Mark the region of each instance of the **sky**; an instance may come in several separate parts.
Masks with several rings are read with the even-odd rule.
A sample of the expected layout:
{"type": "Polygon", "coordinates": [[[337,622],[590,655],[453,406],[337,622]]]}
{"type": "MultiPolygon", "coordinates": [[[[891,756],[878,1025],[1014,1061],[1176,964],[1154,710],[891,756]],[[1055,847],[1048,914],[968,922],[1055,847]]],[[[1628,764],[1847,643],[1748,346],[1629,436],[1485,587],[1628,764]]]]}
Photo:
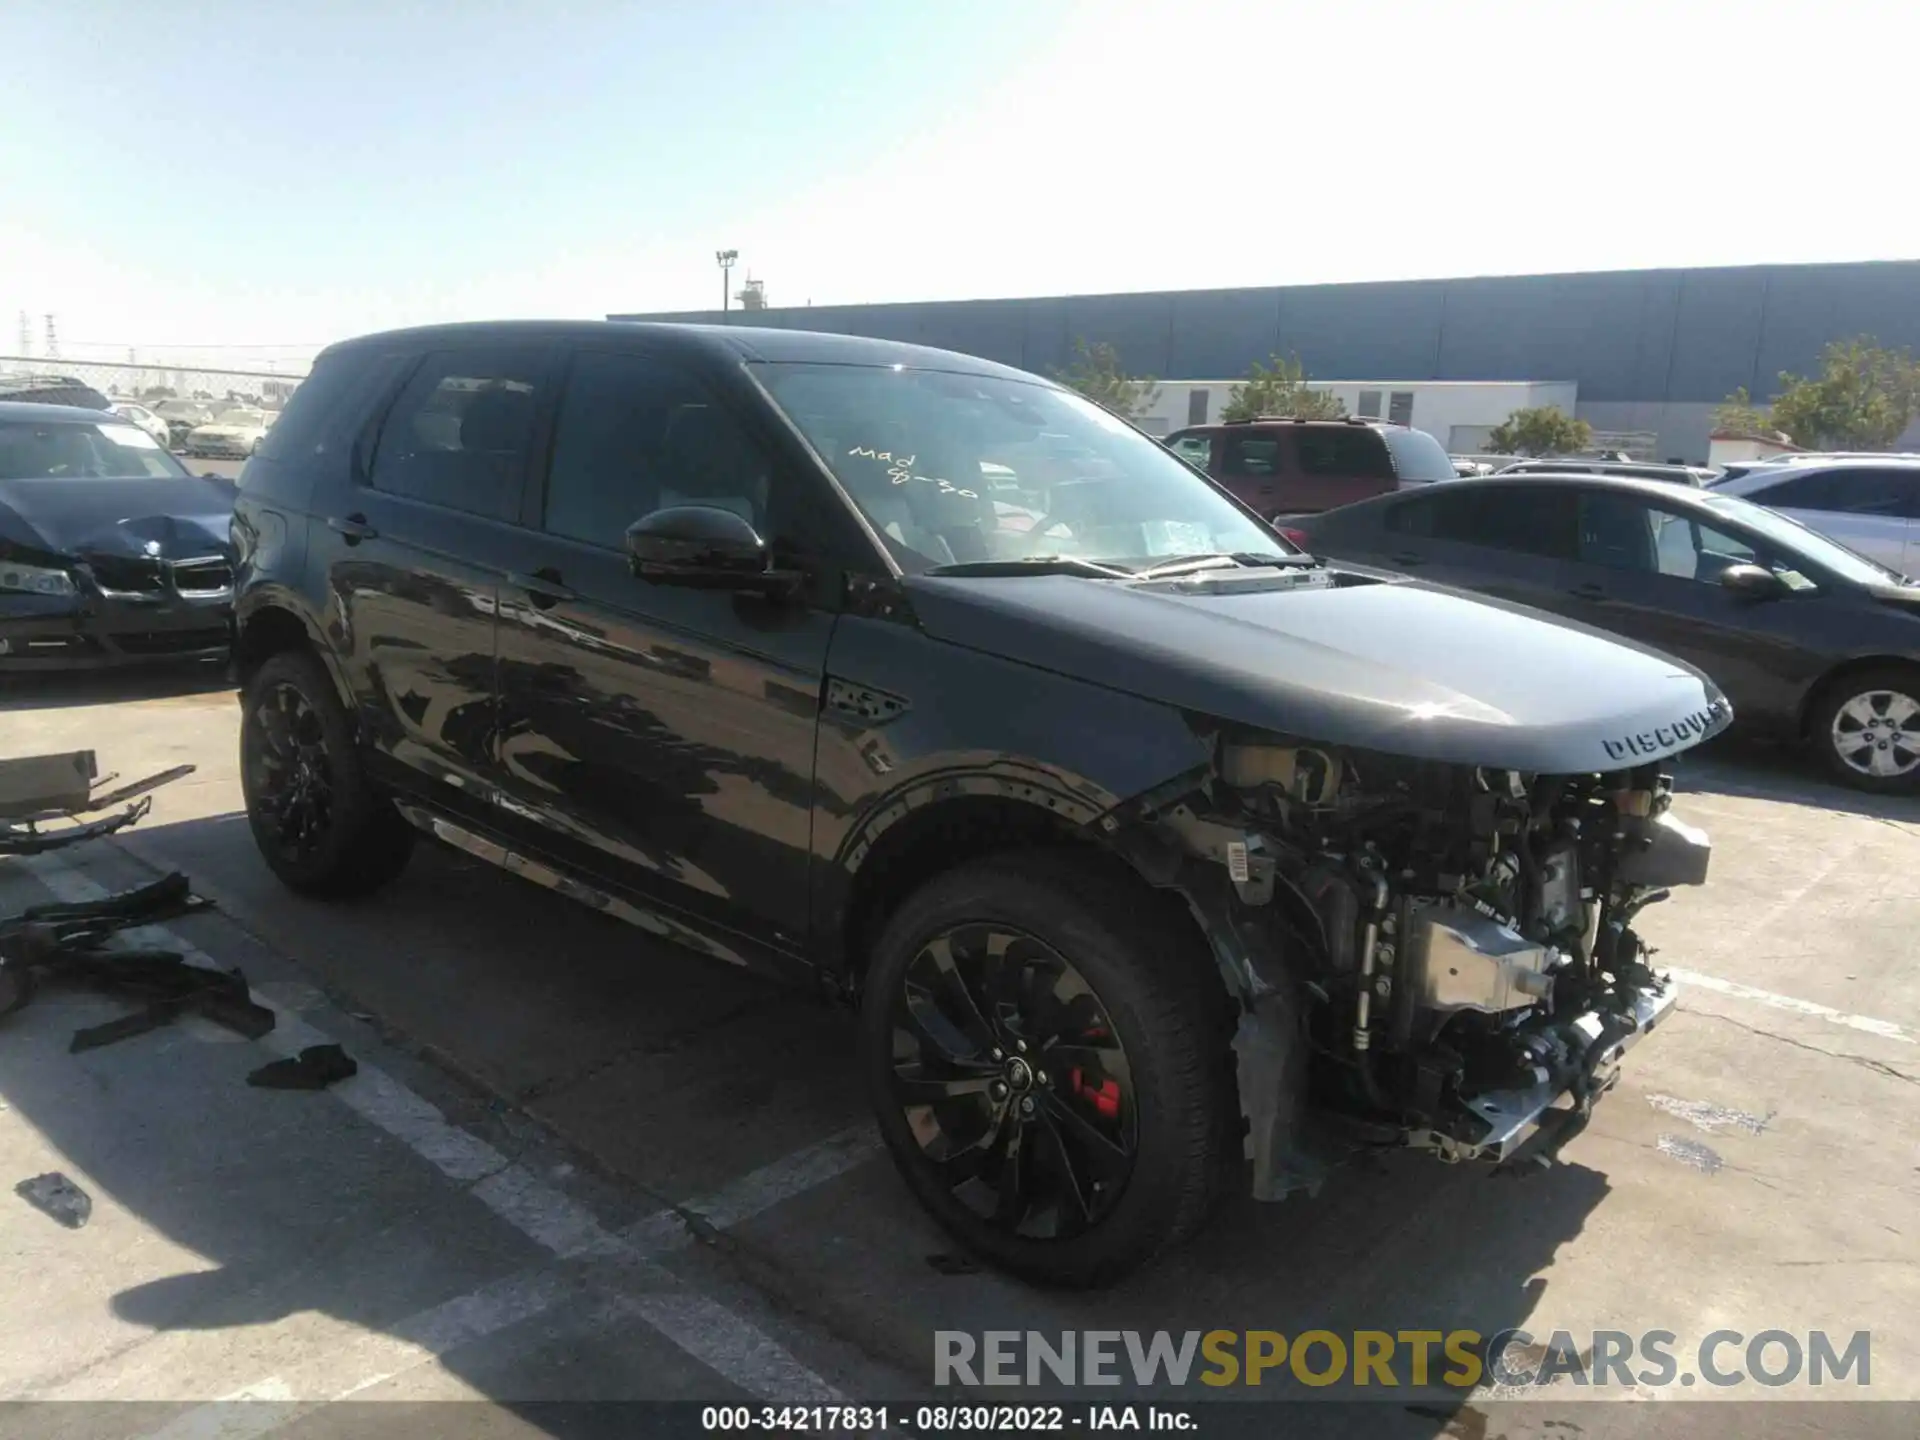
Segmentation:
{"type": "Polygon", "coordinates": [[[0,110],[0,355],[17,350],[17,313],[30,314],[36,354],[51,312],[65,357],[292,367],[334,338],[418,322],[715,307],[721,294],[715,250],[729,247],[777,306],[1629,268],[1920,257],[1920,204],[1911,142],[1920,5],[1859,0],[1358,1],[1125,0],[544,0],[87,0],[6,0],[0,110]]]}

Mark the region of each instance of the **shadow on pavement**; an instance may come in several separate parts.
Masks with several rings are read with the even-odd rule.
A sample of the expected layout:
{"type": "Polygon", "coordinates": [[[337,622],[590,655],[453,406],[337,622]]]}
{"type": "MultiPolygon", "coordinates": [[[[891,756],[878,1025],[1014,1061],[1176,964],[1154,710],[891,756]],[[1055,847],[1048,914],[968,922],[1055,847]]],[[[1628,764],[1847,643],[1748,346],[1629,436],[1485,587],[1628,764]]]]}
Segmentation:
{"type": "MultiPolygon", "coordinates": [[[[348,1010],[370,1012],[403,1046],[428,1055],[554,1128],[598,1169],[676,1200],[699,1194],[863,1118],[847,1019],[461,856],[425,845],[399,883],[367,901],[331,906],[295,899],[266,875],[237,816],[142,828],[133,849],[186,872],[260,940],[348,1010]]],[[[1553,1261],[1609,1192],[1606,1176],[1573,1163],[1514,1179],[1401,1153],[1335,1174],[1322,1194],[1269,1205],[1232,1201],[1195,1242],[1104,1295],[1061,1295],[1029,1290],[995,1276],[943,1277],[928,1264],[927,1230],[884,1161],[784,1208],[805,1214],[807,1201],[859,1206],[854,1257],[790,1226],[779,1238],[733,1233],[715,1254],[743,1281],[873,1358],[928,1379],[935,1329],[1333,1330],[1476,1330],[1483,1336],[1526,1325],[1553,1261]]],[[[476,1258],[524,1243],[385,1135],[360,1133],[343,1165],[328,1127],[360,1123],[345,1107],[320,1098],[234,1091],[256,1052],[215,1045],[175,1048],[203,1066],[225,1056],[216,1076],[173,1065],[150,1086],[86,1084],[81,1071],[156,1042],[146,1037],[85,1059],[50,1053],[23,1068],[4,1056],[0,1070],[13,1105],[126,1210],[208,1261],[208,1268],[124,1285],[112,1301],[120,1319],[160,1331],[255,1326],[312,1308],[376,1331],[475,1284],[476,1258]],[[186,1150],[160,1143],[162,1114],[191,1114],[201,1087],[262,1118],[258,1128],[225,1129],[213,1116],[186,1150]]],[[[1457,1402],[1444,1395],[1423,1418],[1387,1403],[1380,1420],[1427,1435],[1445,1429],[1457,1402]]],[[[493,1393],[456,1353],[444,1363],[469,1383],[493,1393]]],[[[1261,1390],[1233,1389],[1203,1397],[1264,1398],[1261,1390]]]]}
{"type": "Polygon", "coordinates": [[[1797,748],[1731,737],[1716,740],[1685,758],[1676,773],[1677,791],[1735,796],[1907,824],[1920,824],[1920,797],[1881,796],[1848,788],[1827,780],[1797,748]]]}
{"type": "Polygon", "coordinates": [[[108,670],[40,673],[0,672],[0,712],[37,710],[113,704],[229,692],[234,688],[226,673],[224,662],[156,663],[108,670]]]}

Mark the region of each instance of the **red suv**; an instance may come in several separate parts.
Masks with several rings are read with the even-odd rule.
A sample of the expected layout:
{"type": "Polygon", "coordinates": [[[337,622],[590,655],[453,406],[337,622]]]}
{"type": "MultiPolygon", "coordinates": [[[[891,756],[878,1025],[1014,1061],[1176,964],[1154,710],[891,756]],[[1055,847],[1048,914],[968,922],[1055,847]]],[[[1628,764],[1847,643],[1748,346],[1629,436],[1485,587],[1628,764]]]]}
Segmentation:
{"type": "Polygon", "coordinates": [[[1173,433],[1162,442],[1271,521],[1321,512],[1407,486],[1458,477],[1452,461],[1434,437],[1417,429],[1365,419],[1311,420],[1263,416],[1257,419],[1190,427],[1173,433]]]}

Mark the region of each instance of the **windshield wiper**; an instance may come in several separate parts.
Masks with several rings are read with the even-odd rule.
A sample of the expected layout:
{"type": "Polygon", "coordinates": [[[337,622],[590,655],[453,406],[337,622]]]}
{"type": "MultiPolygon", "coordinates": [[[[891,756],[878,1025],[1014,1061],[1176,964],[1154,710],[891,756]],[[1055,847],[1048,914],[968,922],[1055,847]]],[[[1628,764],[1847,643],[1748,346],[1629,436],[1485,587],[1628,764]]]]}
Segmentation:
{"type": "Polygon", "coordinates": [[[923,573],[936,576],[982,577],[1028,575],[1040,573],[1065,574],[1107,579],[1133,577],[1134,571],[1077,557],[1052,555],[942,564],[933,566],[923,573]]]}
{"type": "Polygon", "coordinates": [[[1179,557],[1132,574],[1134,580],[1165,578],[1211,569],[1232,567],[1317,566],[1322,562],[1308,554],[1270,554],[1247,552],[1223,552],[1179,557]]]}

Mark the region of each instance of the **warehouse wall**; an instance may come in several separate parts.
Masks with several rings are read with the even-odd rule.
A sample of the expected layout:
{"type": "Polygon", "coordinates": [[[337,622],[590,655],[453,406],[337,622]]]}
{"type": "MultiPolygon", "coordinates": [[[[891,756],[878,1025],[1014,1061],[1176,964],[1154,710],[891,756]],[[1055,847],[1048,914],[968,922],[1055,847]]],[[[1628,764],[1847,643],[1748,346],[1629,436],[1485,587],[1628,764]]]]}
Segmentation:
{"type": "MultiPolygon", "coordinates": [[[[1622,272],[863,306],[787,307],[758,312],[751,323],[884,337],[958,350],[1044,373],[1067,365],[1075,338],[1114,344],[1129,370],[1170,378],[1238,375],[1271,353],[1297,353],[1310,375],[1389,375],[1408,380],[1574,380],[1582,405],[1712,406],[1738,386],[1770,398],[1780,370],[1808,371],[1826,342],[1860,333],[1920,351],[1920,260],[1873,263],[1622,272]]],[[[718,322],[718,311],[610,317],[718,322]]],[[[1692,412],[1673,412],[1688,434],[1699,427],[1692,412]]]]}

